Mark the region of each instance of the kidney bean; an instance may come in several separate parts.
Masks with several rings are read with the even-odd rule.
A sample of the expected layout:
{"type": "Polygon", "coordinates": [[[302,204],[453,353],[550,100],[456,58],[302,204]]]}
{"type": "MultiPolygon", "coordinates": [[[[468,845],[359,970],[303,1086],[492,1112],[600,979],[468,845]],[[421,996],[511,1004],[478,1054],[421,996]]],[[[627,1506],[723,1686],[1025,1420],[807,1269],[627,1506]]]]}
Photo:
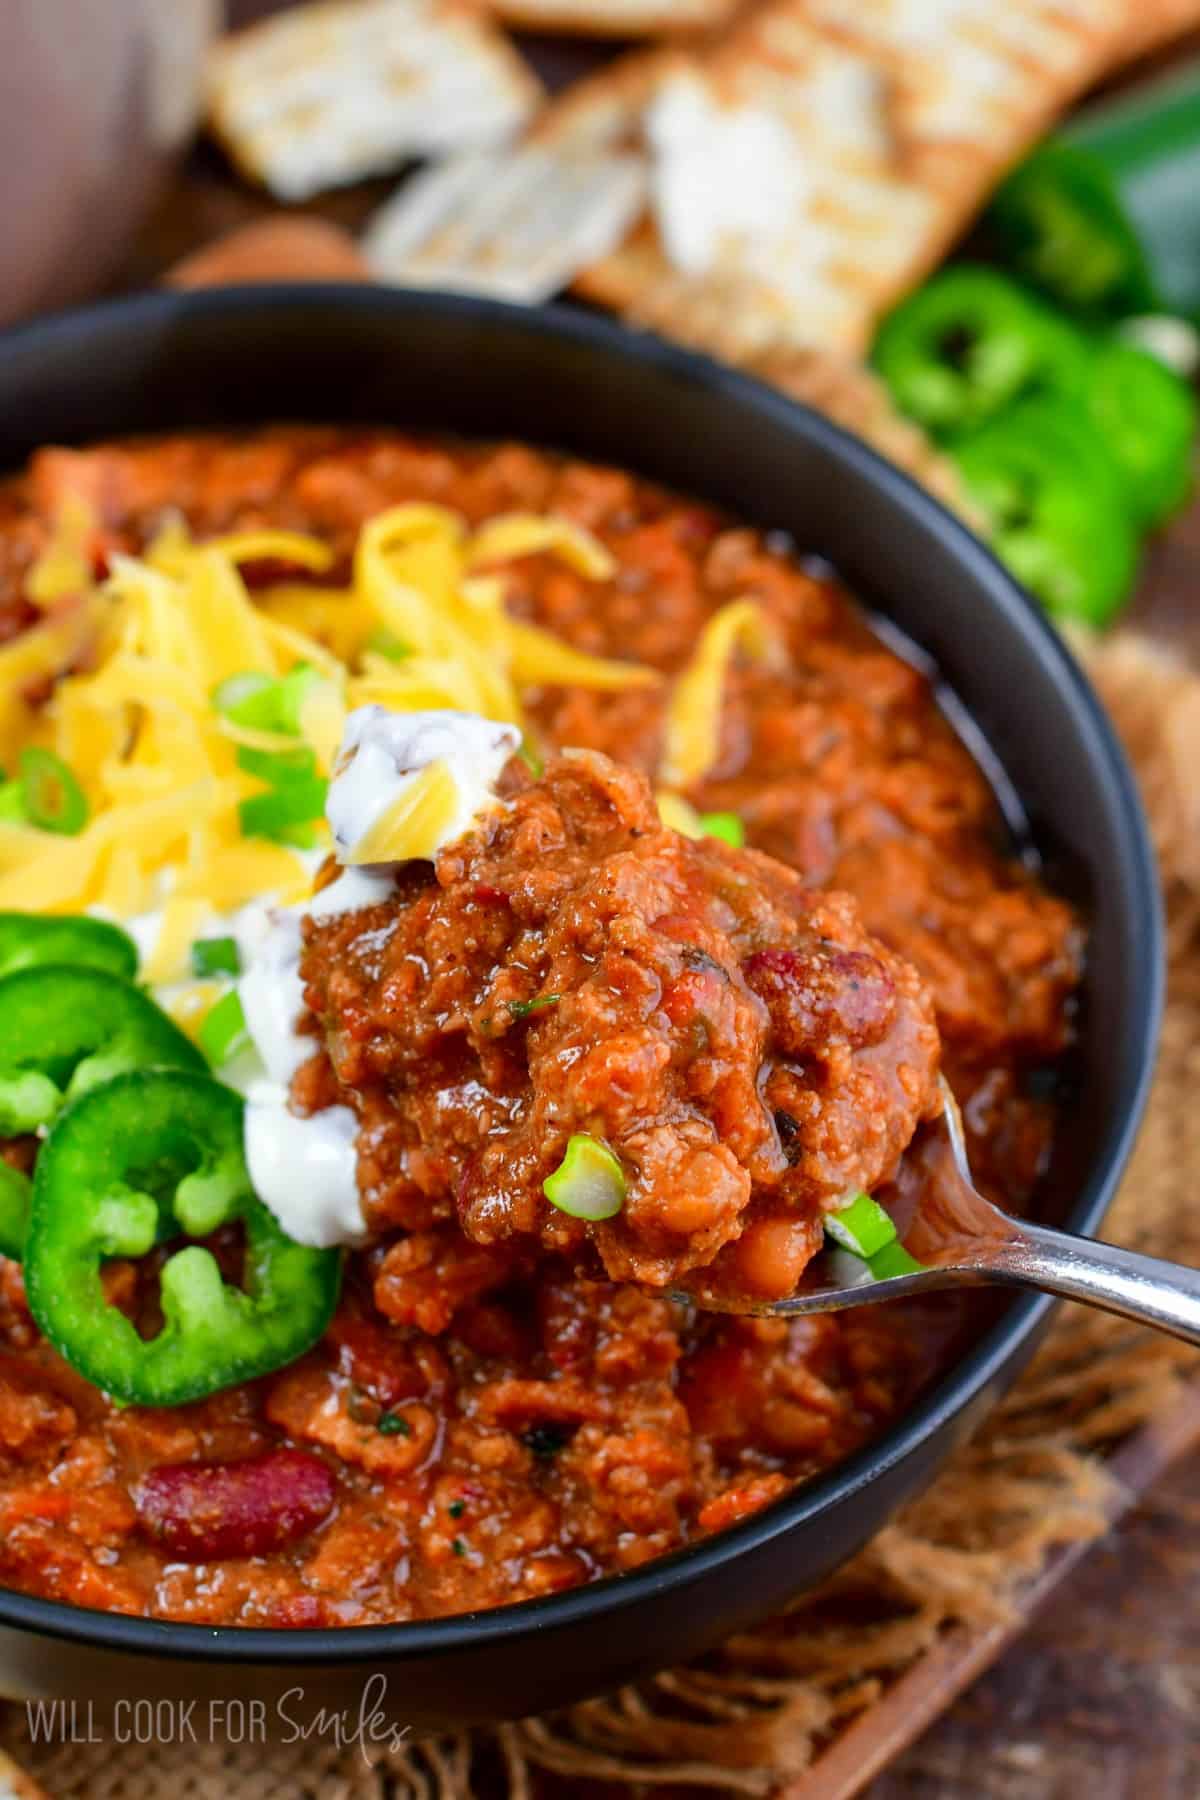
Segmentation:
{"type": "Polygon", "coordinates": [[[386,1409],[406,1400],[425,1396],[442,1374],[444,1366],[438,1356],[426,1353],[432,1348],[422,1345],[420,1355],[415,1343],[393,1328],[388,1329],[368,1319],[340,1316],[332,1322],[327,1341],[337,1347],[339,1368],[357,1386],[364,1389],[386,1409]]]}
{"type": "Polygon", "coordinates": [[[298,1450],[280,1449],[241,1462],[162,1465],[144,1477],[133,1497],[141,1527],[169,1556],[182,1561],[213,1561],[269,1554],[306,1535],[325,1519],[335,1503],[334,1475],[319,1458],[298,1450]]]}
{"type": "Polygon", "coordinates": [[[776,1043],[785,1053],[796,1055],[819,1053],[824,1043],[836,1035],[855,1049],[881,1041],[893,1022],[896,1003],[894,981],[878,958],[866,951],[822,947],[812,950],[770,949],[752,954],[743,964],[743,973],[749,986],[767,1006],[776,1043]]]}

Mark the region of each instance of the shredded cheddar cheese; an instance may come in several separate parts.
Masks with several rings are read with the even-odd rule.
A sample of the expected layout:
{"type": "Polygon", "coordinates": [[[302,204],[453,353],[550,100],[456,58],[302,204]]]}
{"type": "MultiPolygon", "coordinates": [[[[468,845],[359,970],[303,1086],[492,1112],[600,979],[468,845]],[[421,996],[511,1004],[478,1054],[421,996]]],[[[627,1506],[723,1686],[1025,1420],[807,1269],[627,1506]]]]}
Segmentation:
{"type": "Polygon", "coordinates": [[[702,779],[715,765],[719,757],[723,694],[729,667],[739,649],[759,661],[773,661],[779,653],[779,645],[759,605],[744,598],[724,605],[704,626],[694,656],[675,683],[665,718],[663,753],[659,772],[661,781],[668,790],[683,789],[702,779]]]}
{"type": "Polygon", "coordinates": [[[557,517],[538,517],[519,513],[498,516],[485,524],[474,536],[468,549],[468,564],[473,568],[535,554],[557,553],[568,566],[589,580],[608,580],[615,573],[615,563],[611,553],[588,532],[568,520],[557,517]]]}
{"type": "Polygon", "coordinates": [[[661,824],[687,838],[698,839],[704,835],[700,816],[690,804],[680,796],[668,791],[660,791],[655,797],[661,824]]]}
{"type": "MultiPolygon", "coordinates": [[[[653,684],[658,674],[635,664],[589,656],[506,612],[504,562],[534,554],[556,555],[590,580],[612,575],[612,556],[592,535],[564,519],[517,514],[494,519],[473,534],[460,516],[436,505],[397,505],[367,522],[357,541],[349,584],[316,585],[334,567],[332,550],[316,536],[274,529],[248,530],[200,543],[175,521],[137,558],[113,555],[109,578],[97,583],[91,565],[92,520],[73,502],[27,583],[44,617],[0,653],[0,763],[8,766],[27,743],[52,749],[72,769],[88,800],[89,821],[75,837],[56,836],[20,822],[0,819],[0,909],[96,910],[125,920],[161,907],[164,919],[146,969],[157,984],[184,980],[189,946],[209,916],[269,895],[289,904],[310,892],[312,859],[289,842],[244,835],[242,806],[268,791],[255,767],[276,754],[305,759],[315,782],[329,776],[349,711],[374,702],[396,712],[451,708],[522,727],[522,691],[538,684],[570,684],[609,690],[653,684]],[[300,664],[315,672],[284,732],[242,722],[214,703],[214,691],[241,675],[280,681],[300,664]],[[304,571],[309,580],[285,579],[248,591],[240,566],[251,562],[304,571]]],[[[390,845],[432,833],[446,804],[436,767],[404,797],[401,816],[379,819],[360,855],[385,860],[390,845]]],[[[322,820],[312,829],[318,851],[329,840],[322,820]]]]}
{"type": "Polygon", "coordinates": [[[69,494],[64,500],[53,542],[30,570],[25,583],[25,596],[36,606],[43,609],[83,592],[92,582],[92,564],[90,550],[94,534],[94,522],[90,509],[78,496],[69,494]]]}
{"type": "Polygon", "coordinates": [[[344,858],[349,865],[369,865],[403,859],[431,858],[442,841],[447,821],[453,817],[458,807],[458,792],[452,771],[443,759],[430,764],[415,776],[395,802],[344,858]]]}

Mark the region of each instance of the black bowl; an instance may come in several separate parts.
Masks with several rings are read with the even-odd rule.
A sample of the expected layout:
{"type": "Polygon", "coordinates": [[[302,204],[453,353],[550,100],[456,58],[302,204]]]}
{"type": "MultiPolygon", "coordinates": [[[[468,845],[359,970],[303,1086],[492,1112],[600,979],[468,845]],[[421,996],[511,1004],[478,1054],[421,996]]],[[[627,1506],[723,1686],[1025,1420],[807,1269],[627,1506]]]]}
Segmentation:
{"type": "MultiPolygon", "coordinates": [[[[39,443],[290,418],[399,424],[479,436],[514,436],[619,463],[791,534],[800,547],[828,556],[856,592],[930,654],[1012,782],[1053,879],[1088,913],[1091,949],[1084,1001],[1078,1099],[1062,1131],[1043,1210],[1079,1232],[1098,1225],[1125,1162],[1149,1082],[1161,999],[1161,934],[1154,864],[1130,772],[1094,694],[1042,616],[971,534],[910,480],[819,416],[732,371],[581,314],[360,288],[281,288],[133,299],[53,319],[0,338],[0,466],[16,463],[39,443]]],[[[373,1670],[390,1678],[389,1715],[419,1727],[538,1712],[691,1656],[816,1582],[859,1547],[903,1501],[926,1484],[1022,1367],[1051,1311],[1048,1301],[1025,1297],[1010,1304],[969,1353],[891,1429],[839,1467],[731,1530],[634,1572],[556,1597],[428,1623],[305,1632],[206,1628],[109,1616],[0,1591],[0,1690],[115,1698],[167,1696],[258,1698],[275,1730],[322,1705],[354,1707],[373,1670]]]]}

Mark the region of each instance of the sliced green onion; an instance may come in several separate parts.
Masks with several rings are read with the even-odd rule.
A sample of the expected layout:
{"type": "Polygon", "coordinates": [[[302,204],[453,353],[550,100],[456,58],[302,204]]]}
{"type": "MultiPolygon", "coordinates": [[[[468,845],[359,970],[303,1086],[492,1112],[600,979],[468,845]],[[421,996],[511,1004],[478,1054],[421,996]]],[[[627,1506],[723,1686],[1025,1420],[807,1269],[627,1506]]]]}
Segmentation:
{"type": "Polygon", "coordinates": [[[212,703],[216,711],[233,723],[247,728],[295,736],[301,731],[301,713],[306,700],[322,676],[311,665],[299,663],[281,679],[255,671],[245,671],[227,678],[212,691],[212,703]]]}
{"type": "Polygon", "coordinates": [[[918,1261],[897,1241],[888,1244],[867,1260],[873,1280],[882,1280],[923,1271],[925,1266],[918,1261]]]}
{"type": "Polygon", "coordinates": [[[19,761],[19,784],[25,819],[41,830],[72,836],[78,835],[87,824],[90,810],[86,796],[68,765],[51,750],[27,746],[21,753],[19,761]]]}
{"type": "Polygon", "coordinates": [[[324,841],[322,831],[314,823],[284,827],[274,834],[272,841],[294,848],[306,851],[316,850],[324,841]]]}
{"type": "Polygon", "coordinates": [[[243,836],[260,837],[302,848],[313,848],[320,840],[315,824],[323,815],[329,782],[317,775],[315,754],[308,747],[276,752],[240,746],[235,759],[242,770],[267,783],[270,791],[242,801],[238,807],[243,836]]]}
{"type": "Polygon", "coordinates": [[[373,632],[367,640],[364,648],[390,660],[401,661],[412,654],[411,647],[395,633],[385,628],[379,628],[373,632]]]}
{"type": "Polygon", "coordinates": [[[282,728],[289,733],[298,734],[301,730],[301,719],[304,706],[314,690],[324,679],[310,664],[298,663],[279,682],[282,728]]]}
{"type": "Polygon", "coordinates": [[[592,1222],[608,1219],[620,1212],[626,1196],[626,1181],[620,1162],[612,1150],[600,1140],[587,1134],[575,1134],[570,1138],[562,1163],[543,1183],[543,1192],[552,1205],[570,1216],[592,1222]]]}
{"type": "Polygon", "coordinates": [[[239,802],[238,813],[243,836],[264,838],[275,841],[296,842],[296,828],[303,828],[323,817],[328,785],[323,778],[309,776],[293,779],[260,795],[239,802]]]}
{"type": "Polygon", "coordinates": [[[860,1192],[853,1196],[848,1205],[824,1216],[825,1233],[839,1245],[853,1254],[868,1260],[897,1239],[896,1227],[883,1207],[868,1194],[860,1192]]]}
{"type": "Polygon", "coordinates": [[[227,677],[212,690],[211,699],[214,709],[233,722],[248,726],[259,725],[264,708],[268,705],[266,696],[271,695],[276,685],[275,678],[262,672],[246,671],[227,677]]]}
{"type": "Polygon", "coordinates": [[[214,1004],[205,1017],[198,1033],[200,1045],[211,1064],[215,1067],[223,1065],[248,1044],[249,1040],[242,1004],[237,992],[232,990],[214,1004]]]}
{"type": "Polygon", "coordinates": [[[745,842],[745,827],[740,817],[733,812],[720,811],[701,814],[699,822],[704,835],[718,839],[734,847],[743,847],[745,842]]]}
{"type": "Polygon", "coordinates": [[[403,1414],[389,1410],[380,1414],[376,1422],[376,1430],[385,1435],[400,1435],[404,1437],[411,1436],[412,1425],[403,1414]]]}
{"type": "Polygon", "coordinates": [[[272,751],[239,746],[236,755],[237,764],[240,769],[274,787],[281,787],[299,780],[314,778],[316,774],[316,759],[313,752],[306,748],[284,751],[272,751]]]}
{"type": "Polygon", "coordinates": [[[237,941],[231,936],[195,940],[191,947],[191,964],[194,975],[201,978],[223,973],[237,976],[241,971],[241,961],[237,941]]]}
{"type": "Polygon", "coordinates": [[[531,1001],[508,1001],[508,1009],[513,1016],[519,1018],[525,1017],[534,1012],[550,1008],[560,1003],[562,997],[559,993],[541,996],[531,1001]]]}

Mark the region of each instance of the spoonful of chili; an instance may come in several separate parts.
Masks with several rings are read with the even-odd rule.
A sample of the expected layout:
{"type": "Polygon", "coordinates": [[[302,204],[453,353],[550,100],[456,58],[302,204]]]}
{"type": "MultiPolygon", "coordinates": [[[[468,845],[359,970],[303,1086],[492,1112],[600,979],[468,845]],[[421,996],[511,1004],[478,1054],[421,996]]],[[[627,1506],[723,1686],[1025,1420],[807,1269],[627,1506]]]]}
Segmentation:
{"type": "Polygon", "coordinates": [[[943,1109],[940,1124],[931,1129],[920,1151],[925,1179],[921,1204],[902,1241],[892,1220],[880,1203],[863,1194],[826,1220],[828,1248],[811,1262],[798,1292],[777,1301],[741,1301],[719,1292],[693,1291],[689,1297],[703,1308],[783,1317],[828,1312],[961,1286],[992,1285],[1028,1287],[1095,1306],[1200,1345],[1200,1271],[1009,1215],[980,1194],[972,1180],[958,1105],[943,1077],[943,1109]]]}

